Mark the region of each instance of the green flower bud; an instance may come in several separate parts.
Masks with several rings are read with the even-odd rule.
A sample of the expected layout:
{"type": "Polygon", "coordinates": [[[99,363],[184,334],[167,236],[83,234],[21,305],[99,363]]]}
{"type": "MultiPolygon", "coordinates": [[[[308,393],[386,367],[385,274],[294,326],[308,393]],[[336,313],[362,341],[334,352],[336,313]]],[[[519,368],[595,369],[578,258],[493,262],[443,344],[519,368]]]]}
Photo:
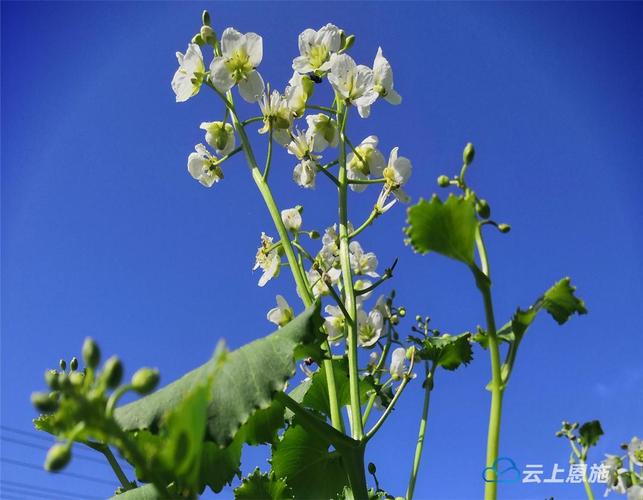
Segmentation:
{"type": "Polygon", "coordinates": [[[490,207],[487,201],[483,199],[480,199],[476,204],[476,209],[478,213],[481,217],[485,219],[489,218],[491,211],[490,207]]]}
{"type": "Polygon", "coordinates": [[[71,448],[69,444],[56,444],[50,448],[47,454],[44,466],[47,471],[54,472],[62,470],[69,462],[71,458],[71,448]]]}
{"type": "Polygon", "coordinates": [[[131,382],[133,389],[138,393],[142,395],[148,394],[155,389],[158,384],[160,377],[159,370],[148,368],[141,368],[132,376],[131,382]]]}
{"type": "Polygon", "coordinates": [[[42,413],[52,413],[58,409],[58,403],[55,397],[53,397],[48,393],[36,392],[31,394],[31,401],[35,408],[42,413]]]}
{"type": "Polygon", "coordinates": [[[213,43],[216,38],[216,37],[215,33],[211,27],[207,26],[202,26],[199,33],[202,39],[203,40],[207,43],[213,43]]]}
{"type": "Polygon", "coordinates": [[[497,226],[500,231],[500,232],[505,234],[511,231],[511,226],[507,224],[503,223],[502,223],[497,226]]]}
{"type": "Polygon", "coordinates": [[[201,34],[199,33],[195,35],[194,36],[191,40],[191,42],[200,46],[204,45],[205,42],[201,36],[201,34]]]}
{"type": "Polygon", "coordinates": [[[368,465],[368,472],[372,475],[376,474],[376,467],[374,463],[370,462],[368,465]]]}
{"type": "Polygon", "coordinates": [[[465,165],[469,165],[473,162],[475,154],[475,152],[474,147],[472,143],[467,143],[467,144],[464,149],[463,154],[463,161],[465,165]]]}
{"type": "Polygon", "coordinates": [[[437,180],[438,185],[441,187],[448,187],[450,184],[450,180],[448,176],[444,175],[440,175],[437,180]]]}
{"type": "Polygon", "coordinates": [[[205,9],[202,13],[202,18],[201,16],[202,22],[202,24],[205,26],[210,26],[211,24],[211,18],[209,12],[206,10],[205,9]]]}
{"type": "Polygon", "coordinates": [[[390,321],[392,325],[396,325],[399,324],[399,317],[395,314],[390,317],[390,321]]]}
{"type": "Polygon", "coordinates": [[[117,356],[111,356],[105,363],[103,371],[103,376],[107,387],[112,389],[118,386],[122,380],[123,372],[123,366],[120,360],[117,356]]]}
{"type": "Polygon", "coordinates": [[[320,235],[321,234],[317,231],[314,230],[309,232],[309,237],[314,240],[317,239],[319,239],[320,235]]]}
{"type": "Polygon", "coordinates": [[[342,47],[341,51],[344,52],[348,51],[353,45],[355,41],[355,35],[353,34],[346,36],[342,33],[342,47]]]}
{"type": "Polygon", "coordinates": [[[65,371],[67,366],[67,364],[65,360],[64,359],[60,359],[59,364],[60,369],[63,371],[65,371]]]}
{"type": "Polygon", "coordinates": [[[84,362],[86,366],[93,369],[97,367],[100,361],[100,350],[98,346],[95,341],[91,337],[87,337],[84,342],[82,349],[82,355],[84,362]]]}
{"type": "Polygon", "coordinates": [[[59,383],[58,372],[55,370],[48,370],[45,374],[44,378],[46,383],[50,389],[55,390],[59,388],[59,383]]]}
{"type": "Polygon", "coordinates": [[[78,387],[82,386],[84,381],[84,377],[83,373],[74,371],[76,372],[72,372],[69,376],[69,380],[72,385],[76,387],[78,387]]]}
{"type": "Polygon", "coordinates": [[[73,357],[70,363],[70,367],[71,371],[73,371],[77,370],[78,366],[78,359],[75,357],[73,357]]]}
{"type": "Polygon", "coordinates": [[[417,314],[415,318],[416,322],[420,323],[422,322],[422,318],[421,315],[417,314]]]}
{"type": "Polygon", "coordinates": [[[401,317],[405,317],[406,315],[406,309],[404,307],[400,307],[399,309],[398,307],[398,315],[401,317]]]}

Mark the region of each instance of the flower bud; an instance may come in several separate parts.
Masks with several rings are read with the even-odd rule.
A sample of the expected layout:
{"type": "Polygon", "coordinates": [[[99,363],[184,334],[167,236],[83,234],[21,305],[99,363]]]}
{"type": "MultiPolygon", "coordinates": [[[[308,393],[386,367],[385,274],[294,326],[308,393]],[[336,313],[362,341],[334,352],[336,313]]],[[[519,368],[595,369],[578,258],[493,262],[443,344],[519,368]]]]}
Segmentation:
{"type": "Polygon", "coordinates": [[[59,364],[60,369],[63,371],[65,371],[67,366],[67,364],[65,360],[64,359],[60,359],[59,364]]]}
{"type": "Polygon", "coordinates": [[[502,223],[497,226],[500,231],[500,232],[505,234],[511,231],[511,226],[507,224],[503,223],[502,223]]]}
{"type": "Polygon", "coordinates": [[[48,370],[45,374],[44,378],[46,383],[50,389],[55,390],[59,388],[58,377],[58,372],[55,370],[48,370]]]}
{"type": "Polygon", "coordinates": [[[490,207],[487,201],[483,199],[480,199],[476,204],[476,209],[478,213],[481,217],[485,219],[489,218],[491,212],[490,207]]]}
{"type": "Polygon", "coordinates": [[[71,360],[70,365],[70,370],[73,371],[77,370],[78,366],[78,359],[75,357],[74,356],[71,360]]]}
{"type": "Polygon", "coordinates": [[[99,364],[100,360],[100,350],[98,346],[95,341],[91,337],[87,337],[84,342],[82,349],[82,355],[84,363],[87,367],[94,369],[99,364]]]}
{"type": "Polygon", "coordinates": [[[417,314],[415,318],[416,322],[420,323],[422,322],[422,318],[421,315],[417,314]]]}
{"type": "Polygon", "coordinates": [[[342,44],[341,52],[345,52],[349,50],[353,45],[355,41],[355,35],[353,34],[347,36],[342,32],[341,38],[342,44]]]}
{"type": "Polygon", "coordinates": [[[372,475],[376,474],[376,467],[374,463],[370,462],[368,465],[368,472],[372,475]]]}
{"type": "Polygon", "coordinates": [[[405,317],[406,315],[406,309],[403,307],[399,307],[398,310],[398,315],[401,317],[405,317]]]}
{"type": "Polygon", "coordinates": [[[84,377],[83,373],[74,371],[69,376],[69,380],[72,385],[76,387],[78,387],[82,386],[84,381],[84,377]]]}
{"type": "Polygon", "coordinates": [[[213,43],[216,38],[215,34],[213,30],[210,26],[202,26],[199,33],[203,41],[207,43],[213,43]]]}
{"type": "Polygon", "coordinates": [[[467,144],[464,149],[463,154],[463,161],[465,165],[469,165],[473,162],[475,154],[475,152],[474,147],[472,143],[467,143],[467,144]]]}
{"type": "Polygon", "coordinates": [[[201,46],[205,43],[200,33],[198,33],[191,39],[191,43],[197,44],[197,45],[201,46]]]}
{"type": "Polygon", "coordinates": [[[444,175],[440,175],[437,179],[437,182],[440,187],[448,187],[450,184],[450,180],[448,176],[444,175]]]}
{"type": "Polygon", "coordinates": [[[160,375],[158,370],[149,368],[140,368],[133,376],[131,380],[132,388],[138,393],[142,395],[148,394],[155,389],[160,379],[160,375]]]}
{"type": "Polygon", "coordinates": [[[57,410],[58,406],[57,400],[48,393],[40,392],[36,392],[31,394],[31,401],[35,408],[42,413],[52,413],[57,410]]]}
{"type": "Polygon", "coordinates": [[[390,321],[392,325],[396,325],[399,324],[399,319],[398,315],[395,314],[390,317],[390,321]]]}
{"type": "Polygon", "coordinates": [[[105,363],[103,372],[103,376],[107,387],[112,389],[116,387],[120,384],[123,374],[123,368],[122,364],[120,360],[117,356],[111,356],[105,363]]]}
{"type": "Polygon", "coordinates": [[[205,9],[202,13],[201,20],[202,18],[202,24],[205,26],[210,26],[211,24],[211,18],[209,12],[206,10],[205,9]]]}
{"type": "Polygon", "coordinates": [[[309,237],[314,240],[320,238],[320,233],[317,231],[314,230],[309,232],[309,237]]]}
{"type": "Polygon", "coordinates": [[[71,447],[67,444],[56,444],[50,448],[47,454],[44,466],[47,471],[54,472],[62,470],[69,462],[71,458],[71,447]]]}

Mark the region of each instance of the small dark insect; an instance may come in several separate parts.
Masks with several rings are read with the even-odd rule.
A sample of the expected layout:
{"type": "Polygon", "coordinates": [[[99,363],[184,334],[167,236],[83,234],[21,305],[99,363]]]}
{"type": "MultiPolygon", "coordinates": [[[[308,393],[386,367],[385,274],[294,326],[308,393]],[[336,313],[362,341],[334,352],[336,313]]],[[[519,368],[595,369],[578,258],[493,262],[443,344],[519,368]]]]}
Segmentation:
{"type": "Polygon", "coordinates": [[[312,81],[317,84],[321,83],[322,81],[321,77],[312,72],[307,75],[310,79],[312,81]]]}
{"type": "Polygon", "coordinates": [[[307,366],[310,366],[314,364],[315,362],[312,357],[309,357],[304,360],[304,364],[307,366]]]}

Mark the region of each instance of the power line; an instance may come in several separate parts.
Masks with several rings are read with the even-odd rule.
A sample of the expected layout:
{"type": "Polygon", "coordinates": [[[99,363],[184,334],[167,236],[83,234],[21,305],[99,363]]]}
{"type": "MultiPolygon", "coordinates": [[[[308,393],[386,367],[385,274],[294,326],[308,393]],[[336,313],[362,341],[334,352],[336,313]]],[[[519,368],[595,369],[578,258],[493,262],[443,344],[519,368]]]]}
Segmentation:
{"type": "Polygon", "coordinates": [[[42,440],[50,441],[50,435],[41,434],[34,431],[29,432],[21,429],[19,429],[4,425],[0,425],[0,429],[10,432],[30,437],[36,438],[42,440]]]}
{"type": "MultiPolygon", "coordinates": [[[[74,478],[109,485],[113,487],[115,486],[115,482],[104,480],[104,479],[66,471],[62,471],[57,473],[63,475],[74,478]]],[[[25,462],[24,462],[3,457],[1,457],[0,460],[5,463],[22,467],[40,471],[44,471],[43,466],[25,462]]]]}
{"type": "MultiPolygon", "coordinates": [[[[3,441],[16,444],[27,447],[37,449],[43,450],[47,450],[50,448],[45,445],[40,445],[35,443],[31,443],[10,437],[0,435],[0,439],[3,441]]],[[[85,460],[104,465],[109,465],[106,461],[80,453],[74,452],[73,454],[73,458],[77,458],[85,460]]]]}
{"type": "Polygon", "coordinates": [[[2,489],[2,485],[6,485],[10,487],[27,489],[30,490],[35,490],[36,492],[40,492],[47,493],[60,496],[65,496],[73,498],[77,498],[81,497],[88,500],[100,500],[101,497],[96,497],[82,493],[84,494],[74,493],[57,489],[40,486],[31,485],[26,483],[22,483],[8,480],[0,479],[0,489],[2,489]]]}
{"type": "Polygon", "coordinates": [[[43,496],[42,494],[38,493],[31,492],[20,489],[12,488],[8,488],[0,485],[0,492],[3,499],[7,498],[5,492],[13,494],[21,495],[18,498],[34,497],[39,500],[42,499],[57,500],[56,496],[43,496]]]}

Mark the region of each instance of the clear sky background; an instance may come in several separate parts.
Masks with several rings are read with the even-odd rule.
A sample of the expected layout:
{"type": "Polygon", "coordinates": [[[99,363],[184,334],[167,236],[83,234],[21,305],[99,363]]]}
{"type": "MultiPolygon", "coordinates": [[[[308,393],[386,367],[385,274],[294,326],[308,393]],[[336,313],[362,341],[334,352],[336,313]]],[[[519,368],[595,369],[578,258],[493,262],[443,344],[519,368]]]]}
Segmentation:
{"type": "MultiPolygon", "coordinates": [[[[300,30],[333,22],[358,38],[352,53],[359,62],[370,65],[379,44],[392,64],[403,105],[376,104],[369,120],[352,117],[348,127],[355,142],[374,132],[386,151],[396,145],[415,167],[408,191],[415,200],[436,191],[435,177],[459,169],[463,144],[474,141],[478,153],[469,180],[490,203],[495,220],[513,225],[510,235],[488,234],[498,322],[503,323],[519,305],[524,307],[562,276],[571,275],[591,313],[560,327],[544,314],[528,332],[506,395],[501,450],[521,467],[528,463],[567,466],[568,444],[553,437],[562,420],[601,420],[606,433],[589,458],[596,462],[635,434],[643,435],[642,251],[643,71],[643,4],[637,3],[272,3],[2,3],[2,455],[1,472],[5,498],[47,498],[43,491],[27,494],[10,481],[76,493],[81,498],[109,496],[116,484],[107,466],[77,458],[67,472],[108,480],[108,484],[62,475],[55,478],[23,464],[41,464],[46,451],[15,442],[49,444],[31,434],[29,393],[44,388],[42,373],[60,358],[77,354],[85,335],[97,338],[105,354],[119,353],[130,375],[139,365],[159,366],[165,383],[206,360],[221,336],[234,348],[272,331],[264,316],[279,292],[297,304],[288,272],[261,290],[251,269],[261,230],[275,232],[241,157],[224,165],[226,179],[209,191],[189,178],[185,158],[203,138],[198,123],[222,118],[221,107],[211,92],[204,91],[186,104],[175,104],[170,82],[176,67],[175,51],[182,50],[199,27],[201,9],[209,7],[217,31],[229,25],[264,36],[263,77],[278,89],[286,85],[300,30]]],[[[431,406],[426,450],[416,498],[465,499],[481,497],[489,396],[484,387],[489,377],[488,354],[478,349],[470,367],[454,373],[438,373],[431,406]]],[[[484,322],[481,300],[468,270],[439,256],[416,257],[401,241],[405,210],[398,205],[361,238],[364,248],[378,253],[382,269],[400,257],[393,286],[409,312],[404,333],[417,313],[433,315],[434,326],[457,334],[484,322]]],[[[381,485],[397,496],[405,491],[421,408],[420,383],[412,384],[384,429],[368,449],[368,459],[377,463],[381,485]]],[[[293,158],[279,153],[273,166],[272,182],[280,208],[303,203],[305,227],[322,229],[336,219],[335,194],[321,177],[316,191],[304,191],[291,181],[293,158]]],[[[582,486],[501,485],[502,498],[583,498],[582,486]]],[[[378,193],[373,188],[350,200],[356,223],[366,215],[378,193]]],[[[265,464],[266,452],[251,450],[243,457],[245,471],[265,464]]],[[[244,105],[242,116],[255,116],[259,109],[244,105]]]]}

